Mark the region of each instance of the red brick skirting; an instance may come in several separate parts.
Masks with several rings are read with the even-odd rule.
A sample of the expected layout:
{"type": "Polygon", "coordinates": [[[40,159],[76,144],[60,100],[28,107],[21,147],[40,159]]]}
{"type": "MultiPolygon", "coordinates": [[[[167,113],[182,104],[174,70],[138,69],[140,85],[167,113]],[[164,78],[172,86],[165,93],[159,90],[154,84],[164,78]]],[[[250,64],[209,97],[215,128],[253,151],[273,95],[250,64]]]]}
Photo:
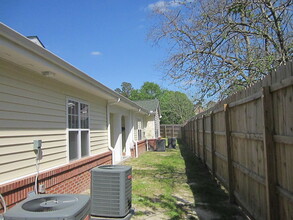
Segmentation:
{"type": "MultiPolygon", "coordinates": [[[[100,165],[112,163],[112,155],[110,151],[105,153],[98,155],[81,159],[60,167],[47,171],[39,173],[38,184],[44,184],[46,188],[46,194],[76,194],[80,193],[84,191],[90,187],[90,170],[95,167],[100,165]]],[[[35,175],[33,175],[28,177],[9,183],[0,186],[0,192],[3,196],[6,202],[7,208],[9,208],[13,206],[17,203],[27,198],[28,193],[34,190],[35,175]]]]}

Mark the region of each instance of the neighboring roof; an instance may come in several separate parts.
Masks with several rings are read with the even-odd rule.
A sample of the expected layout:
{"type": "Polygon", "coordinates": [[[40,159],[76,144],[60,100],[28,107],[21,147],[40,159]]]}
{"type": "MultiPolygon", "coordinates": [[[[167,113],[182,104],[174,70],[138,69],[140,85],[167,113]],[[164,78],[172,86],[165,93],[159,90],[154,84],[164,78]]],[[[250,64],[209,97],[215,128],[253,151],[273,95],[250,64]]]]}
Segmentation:
{"type": "Polygon", "coordinates": [[[44,76],[44,77],[48,75],[46,73],[52,72],[53,79],[69,85],[74,85],[87,92],[103,98],[111,103],[115,103],[122,107],[135,110],[145,114],[149,114],[149,111],[143,108],[132,101],[121,95],[94,79],[46,49],[34,43],[26,37],[22,35],[0,22],[0,58],[18,65],[31,70],[44,76]]]}
{"type": "Polygon", "coordinates": [[[150,113],[155,113],[155,112],[159,107],[159,100],[157,99],[153,99],[151,100],[142,100],[134,101],[135,103],[139,105],[143,108],[149,110],[150,113]]]}
{"type": "Polygon", "coordinates": [[[45,47],[38,37],[36,36],[27,36],[28,40],[29,39],[36,44],[44,48],[45,48],[45,47]]]}

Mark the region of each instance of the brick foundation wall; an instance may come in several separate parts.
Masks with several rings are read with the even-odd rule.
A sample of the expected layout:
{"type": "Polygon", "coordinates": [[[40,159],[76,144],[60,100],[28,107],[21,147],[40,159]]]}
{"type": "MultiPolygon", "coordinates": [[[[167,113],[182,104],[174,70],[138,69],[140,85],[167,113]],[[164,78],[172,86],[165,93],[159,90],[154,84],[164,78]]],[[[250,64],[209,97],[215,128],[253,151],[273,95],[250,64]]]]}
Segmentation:
{"type": "MultiPolygon", "coordinates": [[[[139,156],[147,150],[146,140],[141,140],[143,141],[138,141],[137,144],[138,152],[138,156],[139,156]]],[[[132,158],[135,158],[136,156],[136,147],[134,143],[134,147],[135,148],[131,149],[131,154],[132,158]]]]}
{"type": "Polygon", "coordinates": [[[142,141],[139,141],[138,144],[138,156],[139,156],[145,152],[147,151],[147,149],[146,140],[142,141]]]}
{"type": "MultiPolygon", "coordinates": [[[[90,187],[90,181],[91,177],[90,170],[95,167],[100,165],[107,164],[112,164],[112,155],[110,151],[105,153],[98,155],[78,160],[71,163],[46,172],[40,172],[38,180],[38,184],[44,184],[46,188],[46,194],[76,194],[80,193],[84,191],[90,187]]],[[[11,208],[13,206],[17,203],[27,198],[28,193],[34,190],[35,175],[34,175],[9,183],[0,186],[0,192],[3,196],[6,202],[7,208],[11,208]]],[[[0,206],[1,207],[0,212],[4,209],[0,206]]]]}
{"type": "MultiPolygon", "coordinates": [[[[147,139],[149,140],[145,140],[139,141],[137,142],[138,148],[138,156],[139,156],[145,152],[147,151],[147,141],[150,149],[150,147],[152,148],[156,147],[156,139],[147,139]]],[[[134,143],[134,147],[135,148],[131,149],[131,157],[134,158],[136,157],[136,148],[134,143]]]]}

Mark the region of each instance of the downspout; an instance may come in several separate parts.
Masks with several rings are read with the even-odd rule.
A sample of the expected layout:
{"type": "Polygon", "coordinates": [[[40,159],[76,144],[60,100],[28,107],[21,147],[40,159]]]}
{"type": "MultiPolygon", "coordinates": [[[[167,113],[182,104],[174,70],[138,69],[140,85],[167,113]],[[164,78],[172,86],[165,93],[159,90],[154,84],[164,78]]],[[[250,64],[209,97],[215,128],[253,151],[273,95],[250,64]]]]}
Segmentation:
{"type": "Polygon", "coordinates": [[[134,129],[135,131],[134,126],[134,117],[132,113],[132,125],[133,129],[132,133],[133,141],[135,145],[135,157],[138,158],[138,145],[136,140],[135,142],[134,129]]]}
{"type": "Polygon", "coordinates": [[[135,157],[138,158],[138,142],[134,140],[132,141],[134,142],[136,151],[135,150],[136,154],[135,152],[135,157]]]}
{"type": "Polygon", "coordinates": [[[107,114],[107,124],[108,130],[107,128],[108,132],[108,144],[109,142],[108,147],[109,149],[112,153],[112,165],[116,164],[115,163],[114,161],[115,157],[115,153],[114,148],[110,145],[112,144],[111,141],[111,135],[110,131],[111,133],[110,116],[109,106],[111,105],[118,104],[116,103],[120,102],[120,98],[118,98],[116,102],[110,102],[112,103],[107,102],[106,108],[107,114]]]}

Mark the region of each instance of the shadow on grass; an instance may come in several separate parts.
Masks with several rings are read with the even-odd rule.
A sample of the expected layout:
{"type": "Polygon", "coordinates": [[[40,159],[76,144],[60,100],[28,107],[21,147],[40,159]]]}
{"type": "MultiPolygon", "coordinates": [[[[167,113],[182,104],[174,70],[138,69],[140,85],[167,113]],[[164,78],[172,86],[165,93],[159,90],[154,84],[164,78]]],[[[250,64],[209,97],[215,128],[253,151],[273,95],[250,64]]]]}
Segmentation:
{"type": "Polygon", "coordinates": [[[158,197],[154,198],[153,198],[146,196],[140,196],[139,200],[141,204],[152,209],[152,211],[146,210],[148,211],[142,211],[136,212],[136,215],[141,215],[141,216],[145,215],[149,216],[156,213],[161,209],[168,210],[168,215],[170,216],[170,220],[178,220],[182,219],[182,216],[188,214],[185,208],[181,205],[179,205],[176,198],[171,196],[165,195],[159,195],[158,197]],[[161,204],[158,206],[154,205],[156,204],[161,204]]]}
{"type": "Polygon", "coordinates": [[[195,156],[193,154],[184,144],[181,144],[180,147],[181,154],[184,159],[186,168],[187,182],[192,190],[195,202],[195,207],[199,207],[213,212],[219,216],[218,220],[219,219],[245,219],[239,208],[238,207],[229,203],[229,198],[227,193],[217,183],[215,179],[213,179],[209,171],[202,161],[195,156]]]}
{"type": "Polygon", "coordinates": [[[187,204],[181,201],[179,197],[174,196],[176,193],[175,189],[182,184],[186,184],[186,177],[184,161],[182,159],[179,150],[168,150],[166,152],[158,153],[150,153],[141,157],[141,161],[144,159],[151,159],[150,163],[147,166],[139,167],[139,163],[136,163],[136,167],[133,171],[133,175],[137,179],[134,179],[135,191],[133,198],[134,203],[139,207],[145,207],[138,210],[140,211],[136,211],[136,216],[148,216],[145,218],[156,219],[160,219],[160,213],[164,215],[164,217],[168,216],[172,220],[187,219],[185,218],[189,213],[189,205],[193,207],[193,203],[187,204]]]}

